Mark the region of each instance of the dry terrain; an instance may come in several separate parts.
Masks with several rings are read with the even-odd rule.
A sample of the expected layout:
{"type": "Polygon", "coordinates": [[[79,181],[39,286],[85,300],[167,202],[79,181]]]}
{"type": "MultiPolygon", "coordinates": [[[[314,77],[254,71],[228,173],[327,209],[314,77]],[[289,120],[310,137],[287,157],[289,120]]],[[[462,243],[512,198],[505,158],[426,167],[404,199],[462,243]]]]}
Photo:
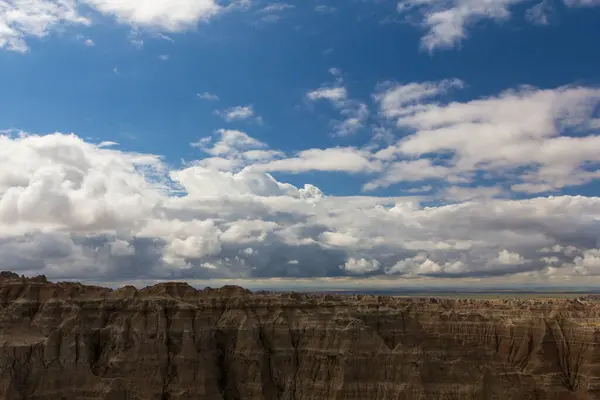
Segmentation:
{"type": "Polygon", "coordinates": [[[49,283],[43,276],[27,279],[8,272],[0,273],[0,400],[107,399],[171,400],[180,399],[354,399],[358,400],[397,399],[520,399],[586,400],[600,399],[600,301],[591,296],[577,299],[506,299],[409,298],[368,295],[307,295],[295,293],[256,293],[237,287],[197,290],[184,283],[165,283],[142,289],[127,286],[117,290],[71,283],[49,283]]]}

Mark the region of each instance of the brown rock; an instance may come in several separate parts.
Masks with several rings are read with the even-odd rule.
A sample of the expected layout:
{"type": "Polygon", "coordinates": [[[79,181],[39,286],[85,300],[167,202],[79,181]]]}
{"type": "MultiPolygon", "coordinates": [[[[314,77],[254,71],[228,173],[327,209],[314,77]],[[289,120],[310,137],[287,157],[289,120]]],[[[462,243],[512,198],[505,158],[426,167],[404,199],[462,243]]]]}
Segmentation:
{"type": "Polygon", "coordinates": [[[131,286],[116,290],[71,283],[49,283],[44,279],[23,279],[16,274],[0,273],[0,400],[92,399],[96,400],[145,399],[316,399],[503,399],[591,400],[600,398],[600,300],[590,297],[571,300],[498,300],[399,298],[367,295],[347,296],[264,292],[254,295],[246,289],[233,286],[199,291],[184,283],[165,283],[138,290],[131,286]]]}

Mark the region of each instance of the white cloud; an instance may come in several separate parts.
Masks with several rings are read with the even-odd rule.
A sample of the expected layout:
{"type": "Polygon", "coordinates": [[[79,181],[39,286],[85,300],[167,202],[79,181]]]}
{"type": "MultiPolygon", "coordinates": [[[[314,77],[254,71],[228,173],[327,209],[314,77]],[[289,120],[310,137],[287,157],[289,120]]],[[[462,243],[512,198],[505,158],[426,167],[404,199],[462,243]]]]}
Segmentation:
{"type": "Polygon", "coordinates": [[[95,44],[92,39],[86,39],[84,42],[84,43],[86,46],[93,47],[95,44]]]}
{"type": "Polygon", "coordinates": [[[600,249],[589,249],[584,251],[581,256],[577,256],[574,260],[574,267],[576,271],[584,275],[600,275],[600,249]]]}
{"type": "Polygon", "coordinates": [[[135,254],[135,248],[128,241],[117,239],[109,244],[110,250],[110,254],[117,257],[132,256],[135,254]]]}
{"type": "Polygon", "coordinates": [[[418,276],[437,275],[441,275],[445,274],[450,275],[454,275],[463,273],[467,271],[467,267],[461,260],[447,261],[441,265],[436,262],[431,260],[426,252],[422,252],[415,256],[401,260],[385,271],[386,274],[391,275],[418,276]]]}
{"type": "Polygon", "coordinates": [[[438,193],[438,196],[443,199],[454,202],[461,202],[473,200],[484,200],[502,196],[503,192],[502,188],[495,186],[478,186],[474,187],[468,186],[452,186],[445,188],[438,193]]]}
{"type": "Polygon", "coordinates": [[[600,136],[594,134],[598,121],[595,110],[600,103],[600,89],[571,86],[542,90],[531,87],[523,87],[503,92],[499,95],[462,103],[456,102],[444,103],[439,99],[449,88],[463,86],[458,81],[443,81],[439,83],[413,84],[390,87],[376,94],[375,98],[379,103],[381,115],[392,120],[398,127],[411,132],[395,143],[377,152],[375,156],[386,163],[383,175],[365,186],[366,190],[387,186],[400,182],[432,179],[466,183],[473,182],[477,172],[486,179],[508,185],[511,191],[534,193],[560,190],[564,187],[582,185],[600,177],[600,155],[595,149],[600,148],[600,136]]]}
{"type": "Polygon", "coordinates": [[[433,165],[429,159],[417,159],[419,160],[402,161],[389,164],[382,175],[375,180],[364,185],[364,190],[373,190],[379,188],[384,188],[400,182],[409,182],[422,181],[430,179],[448,179],[452,173],[450,169],[442,166],[433,165]]]}
{"type": "Polygon", "coordinates": [[[0,49],[4,48],[12,51],[23,52],[29,51],[29,47],[25,39],[29,37],[41,38],[46,36],[65,25],[88,25],[92,22],[78,13],[77,4],[74,0],[1,0],[0,5],[0,49]]]}
{"type": "MultiPolygon", "coordinates": [[[[431,52],[436,49],[446,49],[455,47],[468,37],[468,29],[479,22],[485,20],[490,20],[501,22],[511,19],[515,5],[531,3],[533,0],[490,0],[486,1],[474,0],[403,0],[398,3],[397,9],[400,13],[418,18],[427,32],[421,39],[421,47],[431,52]]],[[[542,0],[542,5],[536,5],[528,11],[526,16],[531,20],[540,23],[547,22],[548,5],[546,1],[542,0]]],[[[575,7],[596,6],[600,5],[600,0],[562,0],[566,6],[575,7]]]]}
{"type": "Polygon", "coordinates": [[[262,149],[268,146],[264,143],[251,137],[244,132],[237,130],[225,129],[221,129],[216,131],[219,136],[218,140],[214,142],[212,137],[203,138],[197,142],[192,144],[192,146],[200,148],[207,153],[214,156],[224,156],[238,155],[242,150],[257,149],[262,149]]]}
{"type": "Polygon", "coordinates": [[[138,49],[142,49],[144,45],[144,41],[140,39],[132,39],[131,42],[132,45],[138,49]]]}
{"type": "Polygon", "coordinates": [[[380,269],[380,263],[376,260],[367,260],[363,258],[361,259],[350,258],[343,266],[343,269],[352,274],[364,274],[374,272],[380,269]]]}
{"type": "Polygon", "coordinates": [[[333,75],[335,77],[341,77],[342,73],[342,70],[339,68],[333,67],[328,69],[329,73],[333,75]]]}
{"type": "Polygon", "coordinates": [[[168,41],[172,43],[175,43],[175,40],[169,36],[159,32],[157,33],[156,33],[155,37],[163,40],[168,41]]]}
{"type": "Polygon", "coordinates": [[[497,258],[491,262],[496,263],[503,265],[516,265],[525,263],[525,259],[521,255],[517,253],[512,253],[506,250],[499,251],[499,253],[497,258]]]}
{"type": "Polygon", "coordinates": [[[196,0],[192,1],[186,0],[149,0],[145,1],[129,0],[81,0],[81,3],[91,6],[103,14],[114,16],[118,21],[136,27],[143,27],[173,32],[180,31],[194,27],[200,21],[209,19],[224,11],[224,7],[213,0],[196,0]]]}
{"type": "Polygon", "coordinates": [[[204,152],[212,156],[195,162],[195,165],[212,169],[227,171],[238,171],[250,164],[261,163],[266,163],[270,161],[284,156],[283,152],[268,149],[266,144],[249,136],[244,131],[221,129],[216,131],[218,138],[216,141],[213,137],[205,137],[192,144],[193,147],[199,148],[204,152]]]}
{"type": "Polygon", "coordinates": [[[329,100],[335,103],[343,101],[347,99],[347,92],[345,88],[341,87],[321,87],[321,88],[311,91],[307,93],[307,98],[313,101],[318,100],[329,100]]]}
{"type": "Polygon", "coordinates": [[[353,173],[376,172],[381,168],[378,160],[372,160],[369,154],[361,150],[350,147],[335,147],[337,148],[317,149],[311,149],[298,152],[295,157],[290,157],[277,160],[262,164],[256,164],[251,167],[258,171],[273,171],[299,173],[310,171],[319,171],[348,172],[353,173]]]}
{"type": "MultiPolygon", "coordinates": [[[[365,273],[410,276],[470,276],[482,278],[500,273],[508,276],[546,270],[548,253],[540,253],[542,249],[564,251],[568,245],[575,249],[570,256],[556,252],[552,273],[542,274],[537,279],[550,279],[558,274],[577,276],[594,273],[600,198],[561,197],[514,201],[501,200],[468,202],[450,206],[424,208],[408,198],[339,197],[325,196],[314,185],[299,189],[251,168],[234,173],[193,166],[178,170],[168,170],[156,156],[124,152],[87,143],[75,136],[55,134],[44,136],[3,136],[0,149],[0,253],[5,267],[24,273],[45,273],[53,277],[122,279],[237,277],[360,275],[365,273]],[[182,195],[169,194],[178,187],[183,191],[182,195]]],[[[233,134],[243,154],[244,146],[258,146],[242,135],[233,134]]]]}
{"type": "Polygon", "coordinates": [[[223,110],[217,110],[215,113],[228,122],[236,120],[246,120],[251,118],[255,116],[255,114],[252,104],[247,106],[237,106],[233,107],[223,110]]]}
{"type": "MultiPolygon", "coordinates": [[[[247,7],[249,0],[232,0],[226,4],[213,0],[148,0],[144,1],[134,0],[1,0],[0,5],[0,49],[4,48],[15,51],[24,52],[30,50],[26,40],[30,37],[41,38],[70,25],[90,25],[92,21],[86,9],[89,7],[96,12],[114,17],[118,21],[137,29],[146,29],[173,32],[177,32],[194,28],[199,22],[209,20],[217,15],[234,9],[247,7]]],[[[133,39],[140,48],[143,44],[143,40],[133,39]]]]}
{"type": "Polygon", "coordinates": [[[112,141],[103,141],[96,145],[100,148],[107,147],[111,147],[119,145],[119,143],[112,141]]]}
{"type": "Polygon", "coordinates": [[[259,21],[265,23],[273,23],[278,21],[283,18],[283,13],[287,10],[296,8],[294,5],[286,3],[273,3],[264,7],[257,12],[261,17],[259,21]]]}
{"type": "Polygon", "coordinates": [[[260,12],[265,13],[279,12],[282,11],[295,8],[295,6],[287,3],[273,3],[266,6],[260,10],[260,12]]]}
{"type": "Polygon", "coordinates": [[[388,118],[400,117],[401,116],[419,110],[419,106],[425,100],[431,99],[447,93],[453,89],[458,89],[464,87],[464,82],[458,79],[450,79],[437,82],[410,83],[404,85],[390,82],[380,85],[380,90],[374,95],[374,99],[379,103],[382,115],[388,118]]]}
{"type": "Polygon", "coordinates": [[[416,10],[422,14],[422,23],[428,31],[421,41],[421,46],[430,51],[439,48],[452,48],[467,37],[467,27],[483,19],[489,19],[502,21],[510,17],[510,7],[525,0],[494,0],[483,2],[475,0],[453,0],[449,1],[437,0],[406,0],[398,3],[398,10],[404,13],[416,10]]]}
{"type": "Polygon", "coordinates": [[[348,102],[340,112],[344,119],[340,121],[335,121],[334,124],[336,134],[340,136],[346,136],[354,134],[360,130],[364,125],[369,115],[369,110],[367,104],[360,102],[348,102]]]}
{"type": "Polygon", "coordinates": [[[5,268],[28,274],[45,273],[54,278],[88,278],[108,280],[147,279],[311,277],[329,278],[367,275],[425,283],[477,279],[481,282],[557,283],[565,279],[582,284],[600,274],[597,264],[600,233],[600,197],[552,196],[518,200],[493,197],[516,184],[570,185],[591,180],[598,164],[582,163],[597,160],[596,109],[600,96],[596,88],[564,87],[551,90],[521,88],[482,99],[463,102],[444,102],[440,85],[431,84],[394,98],[381,112],[382,119],[402,128],[402,137],[384,149],[347,147],[308,149],[288,155],[241,131],[221,129],[193,144],[206,156],[177,168],[166,165],[159,156],[121,151],[115,142],[89,143],[74,135],[54,134],[39,136],[7,131],[0,137],[0,257],[5,268]],[[299,173],[326,171],[362,175],[381,187],[404,181],[431,191],[422,196],[384,197],[326,195],[300,175],[293,178],[299,185],[286,184],[279,173],[299,173]],[[450,204],[439,204],[439,198],[451,199],[450,204]],[[481,178],[495,185],[480,185],[481,178]]]}
{"type": "Polygon", "coordinates": [[[354,134],[360,130],[364,125],[369,115],[369,110],[367,105],[361,102],[349,99],[347,89],[340,85],[344,82],[341,76],[341,70],[337,68],[330,68],[329,71],[333,76],[337,77],[336,81],[336,85],[328,86],[323,86],[315,90],[309,91],[305,96],[311,101],[327,100],[338,110],[344,120],[333,120],[332,123],[336,135],[341,136],[346,136],[354,134]]]}
{"type": "Polygon", "coordinates": [[[158,58],[163,61],[167,61],[170,57],[169,55],[163,54],[164,55],[159,55],[159,57],[158,58]]]}
{"type": "Polygon", "coordinates": [[[160,197],[159,185],[151,183],[148,179],[164,167],[157,156],[131,153],[127,154],[114,150],[89,144],[74,136],[55,134],[44,136],[26,136],[15,139],[0,135],[0,157],[4,173],[0,173],[0,220],[8,224],[17,224],[24,229],[36,230],[45,228],[58,229],[68,226],[69,231],[101,230],[108,224],[112,229],[136,223],[135,219],[146,215],[160,197]],[[13,171],[6,170],[7,165],[12,165],[13,171]]]}
{"type": "MultiPolygon", "coordinates": [[[[90,25],[93,20],[90,16],[90,9],[131,27],[137,31],[153,31],[155,37],[173,39],[163,33],[187,31],[194,29],[199,23],[208,21],[219,15],[235,9],[248,9],[251,4],[250,0],[231,0],[227,1],[209,0],[149,0],[145,1],[133,0],[1,0],[0,5],[0,48],[22,52],[29,51],[28,38],[40,38],[71,25],[90,25]]],[[[506,21],[511,17],[513,6],[522,3],[528,3],[533,0],[492,0],[488,1],[468,0],[403,0],[398,5],[398,12],[418,17],[427,32],[421,41],[421,46],[430,51],[440,48],[452,48],[468,37],[467,29],[482,20],[506,21]]],[[[294,4],[274,3],[268,5],[259,11],[262,22],[274,22],[281,19],[283,12],[295,8],[294,4]]],[[[528,18],[539,23],[547,22],[548,7],[535,5],[527,14],[528,18]]],[[[562,0],[567,7],[591,7],[600,5],[598,0],[562,0]]],[[[322,13],[335,12],[335,8],[323,5],[316,5],[315,10],[322,13]]],[[[133,38],[132,42],[135,46],[141,48],[145,42],[139,38],[133,38]]]]}
{"type": "Polygon", "coordinates": [[[197,96],[201,99],[211,101],[218,101],[219,99],[219,97],[215,94],[213,94],[208,92],[204,92],[202,93],[197,93],[197,96]]]}
{"type": "Polygon", "coordinates": [[[141,36],[140,32],[136,29],[132,29],[128,34],[128,38],[130,42],[133,46],[139,50],[141,50],[144,46],[145,42],[144,41],[140,36],[141,36]]]}

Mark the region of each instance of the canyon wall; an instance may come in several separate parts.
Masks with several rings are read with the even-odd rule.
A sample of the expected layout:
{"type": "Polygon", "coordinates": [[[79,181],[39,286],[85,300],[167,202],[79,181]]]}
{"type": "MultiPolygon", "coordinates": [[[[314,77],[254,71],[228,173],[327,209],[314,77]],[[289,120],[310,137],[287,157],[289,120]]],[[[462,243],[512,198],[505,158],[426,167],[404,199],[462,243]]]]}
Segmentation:
{"type": "Polygon", "coordinates": [[[408,399],[518,399],[585,400],[600,399],[600,301],[594,298],[533,300],[497,300],[406,298],[367,295],[320,295],[256,293],[234,286],[199,291],[184,283],[164,283],[142,289],[127,286],[117,290],[71,283],[49,283],[43,276],[27,279],[11,273],[0,273],[0,399],[10,400],[103,399],[107,400],[260,399],[354,399],[359,400],[408,399]]]}

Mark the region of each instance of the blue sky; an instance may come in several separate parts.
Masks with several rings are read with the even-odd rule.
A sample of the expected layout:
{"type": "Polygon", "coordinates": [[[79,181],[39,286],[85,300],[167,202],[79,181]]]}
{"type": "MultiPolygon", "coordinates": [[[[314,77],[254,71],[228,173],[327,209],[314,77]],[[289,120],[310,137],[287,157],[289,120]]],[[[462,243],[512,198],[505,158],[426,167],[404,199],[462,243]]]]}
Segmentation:
{"type": "MultiPolygon", "coordinates": [[[[479,278],[545,282],[552,278],[574,280],[600,273],[598,215],[588,213],[600,190],[600,107],[600,52],[596,51],[600,30],[600,3],[594,0],[494,0],[485,5],[469,0],[392,0],[276,2],[203,0],[192,6],[183,1],[36,0],[30,3],[8,0],[0,9],[0,129],[5,129],[4,162],[0,160],[0,190],[8,224],[22,223],[21,233],[71,243],[68,255],[52,263],[15,260],[13,268],[33,272],[32,263],[51,276],[111,278],[128,264],[131,278],[164,277],[252,279],[290,277],[356,279],[404,279],[437,281],[479,278]],[[83,195],[68,176],[74,167],[86,183],[120,176],[127,185],[109,190],[99,200],[105,216],[135,193],[154,199],[134,221],[114,214],[104,221],[81,222],[72,208],[83,195]],[[243,212],[220,209],[180,209],[179,200],[201,205],[208,195],[227,201],[251,201],[268,210],[243,212]],[[442,231],[437,216],[451,211],[474,207],[490,225],[472,227],[452,214],[446,217],[466,233],[455,237],[451,226],[442,231]],[[503,208],[520,207],[523,217],[548,216],[525,227],[491,219],[490,213],[500,218],[503,208]],[[411,223],[372,217],[379,208],[411,210],[411,223]],[[89,261],[90,235],[104,238],[96,245],[109,252],[104,261],[89,261]],[[424,232],[397,245],[388,241],[412,223],[424,232]],[[477,245],[477,230],[505,224],[505,239],[491,235],[477,245]],[[32,158],[19,168],[29,175],[16,179],[8,151],[32,158]],[[352,226],[339,221],[324,224],[322,217],[336,214],[342,219],[363,218],[369,226],[352,226]],[[309,215],[285,202],[299,198],[322,210],[309,215]],[[145,271],[133,266],[150,247],[156,262],[145,271]],[[27,216],[18,205],[30,201],[50,215],[27,216]],[[560,222],[551,212],[558,201],[571,204],[560,222]],[[226,234],[245,230],[254,239],[243,245],[226,234]],[[52,208],[34,183],[58,196],[52,208]],[[173,227],[182,220],[203,225],[196,231],[173,227]],[[573,237],[545,230],[568,223],[573,237]],[[539,241],[524,247],[519,235],[539,236],[539,241]],[[137,226],[154,219],[172,228],[137,226]],[[272,256],[279,250],[298,254],[291,259],[272,256]],[[155,244],[137,249],[139,236],[155,244]],[[555,246],[562,250],[543,256],[540,251],[555,246]],[[116,257],[111,245],[129,249],[116,257]],[[86,168],[72,164],[85,159],[86,168]],[[109,158],[115,170],[105,170],[109,158]]],[[[12,234],[0,254],[15,252],[12,234]]]]}

